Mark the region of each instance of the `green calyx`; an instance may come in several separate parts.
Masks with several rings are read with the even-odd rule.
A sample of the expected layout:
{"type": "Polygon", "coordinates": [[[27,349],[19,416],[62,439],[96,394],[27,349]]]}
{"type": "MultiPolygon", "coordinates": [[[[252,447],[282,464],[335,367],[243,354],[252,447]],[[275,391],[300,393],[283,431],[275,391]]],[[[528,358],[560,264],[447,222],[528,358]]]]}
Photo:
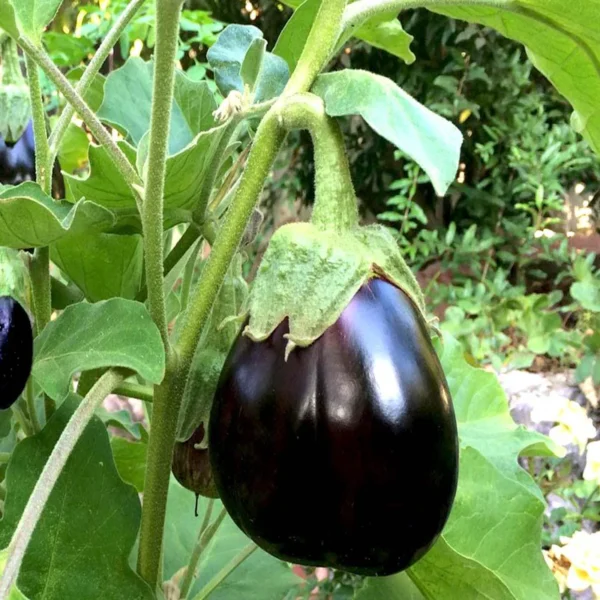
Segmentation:
{"type": "Polygon", "coordinates": [[[396,242],[388,230],[378,225],[358,227],[342,232],[324,231],[309,222],[284,226],[275,233],[265,254],[250,293],[248,308],[250,320],[243,333],[255,341],[265,341],[286,317],[289,323],[287,355],[296,346],[307,347],[323,334],[327,328],[334,324],[361,286],[372,278],[384,278],[403,290],[411,299],[425,317],[425,304],[419,285],[402,257],[396,242]]]}
{"type": "Polygon", "coordinates": [[[18,53],[17,46],[12,38],[6,37],[0,45],[1,75],[0,82],[0,136],[9,142],[16,142],[22,135],[31,117],[31,108],[29,90],[21,70],[18,53]]]}

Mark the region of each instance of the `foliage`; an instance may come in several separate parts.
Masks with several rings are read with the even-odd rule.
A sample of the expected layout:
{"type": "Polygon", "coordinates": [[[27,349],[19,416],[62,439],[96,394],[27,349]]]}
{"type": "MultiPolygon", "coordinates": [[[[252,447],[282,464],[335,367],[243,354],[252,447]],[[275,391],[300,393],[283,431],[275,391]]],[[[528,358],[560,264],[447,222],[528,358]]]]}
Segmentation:
{"type": "MultiPolygon", "coordinates": [[[[452,7],[451,14],[480,24],[464,24],[422,12],[402,14],[406,32],[389,6],[341,29],[359,5],[338,0],[307,1],[289,22],[277,44],[255,26],[225,26],[205,10],[225,3],[204,2],[193,10],[165,0],[141,3],[110,54],[99,49],[130,2],[116,0],[83,3],[54,0],[0,0],[0,26],[26,54],[38,164],[36,181],[0,188],[0,243],[29,270],[31,293],[25,294],[37,333],[33,374],[21,399],[0,417],[0,451],[3,498],[0,534],[7,549],[0,589],[26,598],[124,598],[194,597],[293,598],[310,593],[319,576],[311,569],[304,584],[288,566],[256,548],[222,511],[219,502],[201,501],[202,524],[194,519],[193,497],[170,479],[172,446],[206,421],[219,372],[246,311],[281,314],[281,305],[293,303],[304,333],[343,309],[349,298],[337,293],[348,261],[358,262],[361,278],[377,273],[414,287],[416,304],[422,298],[403,259],[421,273],[434,269],[424,289],[430,308],[445,307],[444,340],[437,348],[454,398],[461,444],[459,491],[448,525],[434,548],[405,574],[370,580],[335,572],[319,583],[320,594],[343,598],[481,598],[528,600],[558,598],[557,587],[540,553],[544,500],[533,478],[517,464],[518,457],[544,456],[543,486],[560,467],[554,442],[514,424],[496,377],[468,364],[474,359],[500,368],[529,365],[536,354],[577,362],[579,379],[600,381],[599,279],[591,258],[572,256],[566,242],[517,245],[554,225],[563,190],[577,182],[589,183],[600,171],[588,145],[599,148],[599,127],[582,82],[593,92],[600,84],[590,65],[600,52],[592,26],[597,0],[556,8],[557,0],[530,0],[528,12],[452,7]],[[246,251],[255,234],[256,205],[288,131],[309,130],[320,155],[313,159],[295,133],[280,160],[286,167],[284,177],[270,179],[271,194],[328,198],[308,240],[279,233],[246,302],[246,251]],[[352,186],[337,170],[344,147],[332,117],[343,118],[359,203],[367,220],[375,215],[385,224],[344,231],[342,197],[356,207],[352,186]],[[566,103],[535,73],[522,48],[482,24],[519,38],[540,70],[552,79],[577,110],[574,122],[589,142],[581,141],[565,123],[566,103]],[[108,412],[98,407],[111,391],[146,402],[139,414],[108,412]],[[551,260],[570,275],[563,281],[538,281],[560,289],[530,289],[540,260],[551,260]],[[67,190],[56,201],[50,194],[50,173],[58,154],[67,190]],[[528,15],[546,23],[551,9],[560,28],[532,27],[528,15]],[[39,91],[38,66],[52,133],[45,144],[46,117],[39,91]],[[305,242],[308,267],[294,257],[305,242]],[[299,179],[288,168],[292,158],[301,166],[299,179]],[[69,103],[77,116],[60,123],[69,103]],[[568,40],[558,30],[572,24],[574,33],[568,40]],[[334,53],[334,72],[322,73],[334,53]],[[136,544],[140,552],[137,566],[130,553],[136,544]],[[554,69],[568,52],[574,60],[554,69]],[[315,187],[307,180],[317,162],[315,187]],[[99,56],[103,72],[91,69],[99,56]],[[549,59],[540,49],[554,48],[549,59]]],[[[583,518],[596,518],[592,498],[574,514],[553,515],[570,535],[583,518]]],[[[589,487],[556,487],[564,496],[590,494],[589,487]]],[[[297,485],[311,485],[310,464],[297,485]]],[[[247,18],[260,11],[250,3],[247,18]]]]}

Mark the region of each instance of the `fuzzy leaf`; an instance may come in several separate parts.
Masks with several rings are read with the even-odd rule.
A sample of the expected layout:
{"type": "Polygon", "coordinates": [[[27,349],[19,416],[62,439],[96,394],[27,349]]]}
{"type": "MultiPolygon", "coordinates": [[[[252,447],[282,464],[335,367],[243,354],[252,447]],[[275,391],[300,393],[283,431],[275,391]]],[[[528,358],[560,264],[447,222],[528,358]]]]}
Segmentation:
{"type": "Polygon", "coordinates": [[[91,201],[83,199],[74,204],[66,202],[56,202],[42,191],[38,184],[31,182],[26,182],[14,187],[9,186],[0,191],[0,245],[18,249],[46,246],[68,234],[109,229],[114,224],[114,215],[108,210],[91,201]]]}
{"type": "Polygon", "coordinates": [[[35,42],[40,42],[44,29],[53,19],[62,3],[62,0],[10,0],[12,4],[17,24],[19,31],[35,42]]]}
{"type": "MultiPolygon", "coordinates": [[[[236,90],[243,93],[244,87],[241,71],[246,55],[254,40],[264,37],[262,32],[255,26],[229,25],[220,34],[217,41],[210,49],[207,54],[207,58],[215,74],[215,80],[222,94],[226,96],[232,91],[236,90]]],[[[281,94],[289,77],[289,70],[285,60],[266,51],[255,89],[255,102],[261,102],[271,99],[281,94]]]]}
{"type": "Polygon", "coordinates": [[[598,100],[600,93],[600,39],[598,35],[598,16],[600,12],[600,0],[580,0],[572,3],[561,0],[519,0],[519,2],[508,2],[495,8],[473,6],[440,8],[435,11],[459,19],[479,23],[494,28],[504,35],[524,44],[533,63],[571,103],[575,110],[572,121],[574,128],[584,135],[596,152],[600,154],[600,112],[598,100]]]}
{"type": "MultiPolygon", "coordinates": [[[[62,600],[82,597],[88,600],[151,600],[154,596],[148,586],[131,569],[128,559],[137,535],[141,514],[140,501],[134,488],[123,483],[116,471],[106,430],[101,422],[95,417],[84,431],[52,491],[26,553],[18,579],[18,586],[30,600],[62,600]]],[[[7,495],[3,520],[0,524],[0,544],[7,545],[38,478],[57,440],[80,400],[76,395],[69,395],[40,434],[24,439],[13,452],[7,473],[7,495]]]]}
{"type": "Polygon", "coordinates": [[[117,366],[133,370],[152,383],[160,383],[164,375],[164,351],[159,332],[143,304],[118,298],[94,304],[81,303],[67,307],[56,320],[52,321],[35,341],[35,361],[32,372],[34,379],[51,398],[60,399],[67,393],[71,377],[77,372],[106,367],[117,366]]]}
{"type": "Polygon", "coordinates": [[[437,194],[442,197],[456,177],[459,163],[462,134],[451,122],[434,113],[413,98],[389,79],[366,71],[354,70],[344,70],[319,76],[312,91],[324,99],[327,114],[333,116],[360,115],[380,135],[387,139],[419,164],[429,176],[437,194]]]}

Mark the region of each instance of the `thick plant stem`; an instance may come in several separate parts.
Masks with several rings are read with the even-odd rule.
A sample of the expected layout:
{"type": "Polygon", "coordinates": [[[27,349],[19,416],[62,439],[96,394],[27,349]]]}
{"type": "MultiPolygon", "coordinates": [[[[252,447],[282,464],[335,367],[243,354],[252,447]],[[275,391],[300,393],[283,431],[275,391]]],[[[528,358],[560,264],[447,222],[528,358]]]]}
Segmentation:
{"type": "MultiPolygon", "coordinates": [[[[43,191],[49,195],[51,191],[52,169],[49,160],[50,153],[46,133],[45,114],[39,77],[37,66],[31,58],[27,55],[27,73],[32,111],[35,145],[36,179],[43,191]]],[[[40,333],[51,319],[51,294],[49,249],[46,247],[37,249],[30,262],[30,274],[32,285],[32,300],[36,334],[40,333]]]]}
{"type": "Polygon", "coordinates": [[[162,544],[171,467],[178,420],[185,384],[180,378],[175,353],[171,351],[167,357],[167,366],[165,378],[160,386],[155,387],[150,436],[148,446],[143,506],[137,569],[140,576],[148,582],[153,589],[157,586],[162,575],[162,544]]]}
{"type": "Polygon", "coordinates": [[[296,67],[284,91],[284,95],[291,95],[309,90],[314,80],[326,64],[336,45],[342,30],[341,23],[348,0],[322,0],[314,22],[296,67]]]}
{"type": "Polygon", "coordinates": [[[326,115],[324,103],[319,97],[309,93],[298,94],[287,100],[281,119],[287,130],[296,129],[307,129],[311,135],[314,148],[316,172],[315,177],[316,199],[311,222],[318,227],[340,232],[358,225],[359,218],[357,204],[341,130],[337,121],[326,115]]]}
{"type": "MultiPolygon", "coordinates": [[[[82,98],[88,90],[90,86],[112,49],[117,43],[127,25],[128,25],[139,9],[146,0],[132,0],[125,9],[109,31],[87,66],[75,89],[82,98]]],[[[49,142],[51,150],[51,164],[53,164],[57,154],[60,143],[75,112],[74,106],[68,105],[63,111],[50,137],[49,142]]]]}
{"type": "Polygon", "coordinates": [[[94,136],[105,148],[115,166],[119,171],[137,199],[139,195],[137,189],[142,183],[135,169],[91,109],[53,62],[47,53],[41,48],[32,43],[28,38],[22,35],[19,39],[19,43],[24,50],[42,69],[84,121],[94,136]]]}
{"type": "Polygon", "coordinates": [[[197,595],[194,600],[204,600],[209,597],[216,588],[237,568],[259,547],[255,544],[249,544],[235,557],[217,573],[197,595]]]}
{"type": "Polygon", "coordinates": [[[110,370],[98,381],[73,414],[53,449],[28,501],[7,549],[7,560],[0,582],[0,598],[7,598],[12,585],[16,582],[20,567],[29,543],[49,497],[71,453],[97,408],[104,399],[125,377],[125,372],[118,370],[110,370]]]}
{"type": "Polygon", "coordinates": [[[149,152],[144,187],[143,213],[142,218],[149,312],[160,332],[166,350],[169,345],[163,277],[164,248],[163,243],[163,214],[165,178],[175,78],[175,65],[178,45],[179,19],[183,0],[156,0],[156,20],[161,25],[157,29],[156,49],[154,59],[153,96],[149,140],[149,152]]]}

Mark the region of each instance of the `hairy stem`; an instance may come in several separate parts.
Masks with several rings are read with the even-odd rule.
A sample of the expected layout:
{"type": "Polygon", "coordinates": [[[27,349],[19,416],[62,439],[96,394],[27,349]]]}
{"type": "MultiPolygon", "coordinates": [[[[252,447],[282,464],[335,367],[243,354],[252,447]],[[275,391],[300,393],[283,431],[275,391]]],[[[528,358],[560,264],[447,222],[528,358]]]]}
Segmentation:
{"type": "Polygon", "coordinates": [[[148,403],[152,403],[154,398],[154,390],[152,387],[132,382],[124,382],[114,389],[114,394],[130,398],[141,400],[148,403]]]}
{"type": "MultiPolygon", "coordinates": [[[[93,81],[112,49],[117,43],[123,32],[126,27],[146,0],[131,0],[131,1],[109,31],[99,47],[95,52],[75,88],[76,92],[83,98],[93,81]]],[[[67,105],[63,111],[50,137],[49,142],[51,150],[51,164],[53,164],[59,149],[61,141],[74,114],[75,110],[72,105],[67,105]]]]}
{"type": "Polygon", "coordinates": [[[163,277],[164,248],[163,243],[163,218],[166,163],[168,148],[175,79],[175,68],[179,31],[179,18],[183,0],[156,0],[156,19],[158,23],[154,65],[152,112],[150,121],[149,150],[144,186],[144,197],[142,218],[149,312],[160,332],[165,348],[169,345],[163,277]]]}
{"type": "Polygon", "coordinates": [[[348,0],[323,0],[318,11],[310,32],[296,67],[284,91],[284,95],[291,95],[309,90],[316,77],[327,63],[340,37],[342,20],[346,6],[348,0]]]}
{"type": "Polygon", "coordinates": [[[194,600],[204,600],[209,597],[216,588],[237,568],[259,547],[257,545],[252,543],[247,546],[212,578],[202,589],[195,598],[194,600]]]}
{"type": "Polygon", "coordinates": [[[287,130],[296,129],[307,129],[311,135],[314,148],[316,172],[315,179],[316,199],[311,222],[318,227],[330,230],[343,231],[358,225],[358,209],[347,156],[341,130],[337,121],[326,114],[322,99],[309,93],[295,95],[286,101],[285,111],[282,112],[281,121],[287,130]]]}
{"type": "MultiPolygon", "coordinates": [[[[27,73],[32,111],[35,145],[36,180],[44,192],[50,196],[51,191],[52,171],[49,148],[46,133],[46,119],[37,65],[30,57],[26,55],[27,73]]],[[[49,249],[45,247],[36,249],[30,263],[30,274],[32,285],[32,300],[36,335],[40,333],[51,319],[51,294],[49,249]]]]}
{"type": "Polygon", "coordinates": [[[135,169],[91,109],[66,78],[43,49],[35,45],[25,36],[19,37],[19,43],[25,51],[42,69],[84,121],[99,143],[104,146],[115,166],[131,189],[135,197],[139,201],[138,188],[142,183],[135,169]]]}
{"type": "Polygon", "coordinates": [[[0,598],[7,598],[12,585],[16,582],[20,567],[29,543],[49,497],[71,453],[97,408],[104,399],[124,378],[125,372],[118,370],[110,370],[100,379],[74,412],[53,449],[51,454],[28,500],[20,520],[8,546],[6,565],[0,581],[0,598]]]}

